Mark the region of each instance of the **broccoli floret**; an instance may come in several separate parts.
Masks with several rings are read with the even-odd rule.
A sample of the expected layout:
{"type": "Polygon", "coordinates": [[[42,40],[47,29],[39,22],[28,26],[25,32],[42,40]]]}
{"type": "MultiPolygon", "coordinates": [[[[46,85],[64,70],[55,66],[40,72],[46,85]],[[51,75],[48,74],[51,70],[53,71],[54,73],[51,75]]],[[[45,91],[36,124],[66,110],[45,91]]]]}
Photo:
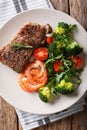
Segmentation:
{"type": "Polygon", "coordinates": [[[65,47],[63,49],[65,53],[65,54],[70,56],[71,55],[76,55],[80,54],[83,50],[83,49],[79,44],[78,45],[76,41],[74,41],[72,42],[65,47]]]}
{"type": "Polygon", "coordinates": [[[51,101],[51,96],[52,98],[51,93],[51,91],[49,87],[45,86],[45,87],[39,89],[39,95],[40,99],[44,102],[48,102],[51,101]]]}
{"type": "Polygon", "coordinates": [[[69,33],[73,30],[75,30],[73,29],[77,26],[75,25],[71,25],[70,23],[70,25],[66,23],[62,22],[59,22],[57,27],[55,28],[55,32],[60,34],[69,33]]]}
{"type": "Polygon", "coordinates": [[[64,79],[62,80],[56,85],[55,89],[60,93],[65,95],[70,94],[74,92],[74,87],[72,83],[73,82],[67,81],[64,79]]]}

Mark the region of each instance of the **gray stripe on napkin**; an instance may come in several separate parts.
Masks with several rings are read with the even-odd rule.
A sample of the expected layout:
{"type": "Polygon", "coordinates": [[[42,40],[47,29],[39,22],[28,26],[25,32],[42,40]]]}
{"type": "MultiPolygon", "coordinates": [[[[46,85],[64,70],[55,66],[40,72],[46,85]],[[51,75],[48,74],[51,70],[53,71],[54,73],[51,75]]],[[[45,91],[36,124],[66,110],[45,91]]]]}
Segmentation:
{"type": "Polygon", "coordinates": [[[48,7],[51,8],[51,6],[49,2],[49,0],[46,0],[48,7]]]}
{"type": "Polygon", "coordinates": [[[41,119],[39,120],[38,121],[39,126],[43,125],[43,120],[41,119]]]}
{"type": "Polygon", "coordinates": [[[28,8],[25,0],[20,0],[20,2],[22,6],[23,10],[27,10],[28,8]]]}
{"type": "Polygon", "coordinates": [[[84,97],[81,98],[78,102],[67,109],[58,113],[47,115],[40,115],[32,114],[25,112],[22,111],[18,109],[16,109],[18,116],[24,129],[25,130],[31,130],[32,129],[40,126],[43,125],[53,122],[66,117],[76,113],[83,110],[86,103],[84,98],[87,96],[87,92],[84,97]]]}
{"type": "Polygon", "coordinates": [[[13,0],[14,5],[17,12],[17,13],[21,12],[21,10],[18,0],[13,0]]]}
{"type": "Polygon", "coordinates": [[[44,118],[44,120],[46,123],[46,124],[50,123],[50,121],[49,117],[45,117],[47,118],[44,118]]]}
{"type": "MultiPolygon", "coordinates": [[[[47,123],[53,122],[66,117],[76,113],[83,110],[84,108],[84,106],[86,103],[84,99],[84,97],[82,97],[78,102],[67,109],[58,113],[47,115],[40,115],[32,114],[25,112],[22,111],[18,109],[16,109],[18,116],[24,129],[25,130],[30,130],[34,128],[38,127],[42,125],[49,124],[47,123]]],[[[85,95],[87,96],[87,92],[85,95]]]]}

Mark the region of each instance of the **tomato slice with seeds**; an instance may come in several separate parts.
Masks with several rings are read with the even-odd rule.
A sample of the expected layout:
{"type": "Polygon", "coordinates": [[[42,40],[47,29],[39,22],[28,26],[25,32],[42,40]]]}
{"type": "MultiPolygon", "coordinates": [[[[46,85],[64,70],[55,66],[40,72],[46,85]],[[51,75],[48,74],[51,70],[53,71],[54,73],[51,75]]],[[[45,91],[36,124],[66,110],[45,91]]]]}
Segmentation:
{"type": "Polygon", "coordinates": [[[61,67],[63,64],[64,63],[60,60],[56,60],[54,63],[53,67],[54,67],[55,72],[59,72],[58,73],[62,72],[61,67]]]}
{"type": "Polygon", "coordinates": [[[47,43],[50,44],[52,43],[53,39],[52,37],[47,37],[46,40],[47,43]]]}
{"type": "Polygon", "coordinates": [[[33,54],[35,59],[38,60],[43,61],[47,59],[48,57],[48,50],[44,47],[40,47],[36,49],[35,48],[34,54],[33,54]]]}
{"type": "Polygon", "coordinates": [[[83,64],[83,60],[81,56],[74,56],[72,57],[71,58],[72,62],[73,60],[74,66],[74,67],[79,68],[81,68],[83,64]]]}

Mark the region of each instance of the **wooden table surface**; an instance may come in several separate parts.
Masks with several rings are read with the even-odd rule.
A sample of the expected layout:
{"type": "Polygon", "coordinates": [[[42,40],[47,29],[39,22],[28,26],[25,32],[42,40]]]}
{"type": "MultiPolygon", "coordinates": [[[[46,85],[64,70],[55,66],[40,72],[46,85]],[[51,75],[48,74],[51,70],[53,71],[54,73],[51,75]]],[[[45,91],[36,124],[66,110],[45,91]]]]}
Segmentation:
{"type": "MultiPolygon", "coordinates": [[[[85,29],[86,31],[87,29],[87,0],[51,0],[51,1],[55,8],[56,9],[60,10],[70,15],[76,19],[85,29]]],[[[78,113],[68,117],[55,122],[47,125],[46,126],[42,126],[38,128],[34,129],[35,130],[87,130],[87,104],[85,108],[83,111],[82,111],[78,113]]],[[[21,127],[20,121],[19,121],[14,108],[5,101],[4,102],[4,98],[3,100],[1,96],[0,99],[0,130],[23,130],[22,125],[21,127]]]]}

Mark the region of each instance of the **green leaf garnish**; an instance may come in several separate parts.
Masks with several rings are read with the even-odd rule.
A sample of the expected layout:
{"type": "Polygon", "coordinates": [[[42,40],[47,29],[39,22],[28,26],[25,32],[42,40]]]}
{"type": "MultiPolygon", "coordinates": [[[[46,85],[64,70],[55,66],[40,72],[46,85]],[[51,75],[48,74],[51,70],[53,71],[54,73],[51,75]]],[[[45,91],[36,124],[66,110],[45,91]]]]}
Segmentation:
{"type": "Polygon", "coordinates": [[[33,47],[29,45],[27,45],[20,43],[15,43],[11,44],[12,49],[13,48],[22,49],[32,49],[33,47]]]}

